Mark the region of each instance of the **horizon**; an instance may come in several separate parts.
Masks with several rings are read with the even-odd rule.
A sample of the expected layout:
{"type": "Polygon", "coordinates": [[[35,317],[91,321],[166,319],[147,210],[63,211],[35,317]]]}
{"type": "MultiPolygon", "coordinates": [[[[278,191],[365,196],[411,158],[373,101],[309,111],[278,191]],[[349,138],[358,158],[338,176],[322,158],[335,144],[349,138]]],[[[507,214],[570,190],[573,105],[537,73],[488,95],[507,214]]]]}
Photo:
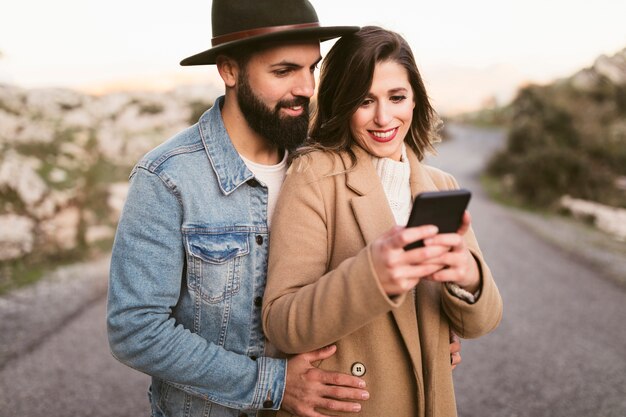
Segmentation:
{"type": "MultiPolygon", "coordinates": [[[[571,75],[592,65],[600,55],[612,56],[626,47],[626,2],[599,0],[590,8],[588,2],[580,0],[555,0],[548,2],[538,0],[512,1],[504,4],[495,0],[477,0],[471,3],[453,0],[416,5],[410,0],[397,0],[392,7],[382,7],[379,2],[348,0],[339,3],[328,0],[311,0],[323,25],[378,25],[401,33],[412,47],[429,93],[436,107],[450,113],[475,109],[491,99],[502,105],[511,100],[520,86],[528,84],[545,84],[571,75]]],[[[69,88],[91,94],[103,94],[108,91],[167,90],[179,85],[222,84],[214,67],[178,67],[179,60],[207,48],[211,37],[210,0],[187,0],[182,8],[180,4],[155,4],[142,0],[129,3],[113,0],[104,5],[72,0],[61,0],[51,3],[40,0],[24,0],[9,7],[0,17],[0,82],[24,88],[69,88]]],[[[322,42],[322,56],[326,53],[334,41],[322,42]]]]}

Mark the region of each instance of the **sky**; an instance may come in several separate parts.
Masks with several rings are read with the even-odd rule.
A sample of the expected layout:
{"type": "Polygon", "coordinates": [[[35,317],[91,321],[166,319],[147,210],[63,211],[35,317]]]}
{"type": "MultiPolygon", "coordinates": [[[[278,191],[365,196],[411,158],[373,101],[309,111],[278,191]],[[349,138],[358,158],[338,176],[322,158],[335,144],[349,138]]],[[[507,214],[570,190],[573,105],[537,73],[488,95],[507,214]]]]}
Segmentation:
{"type": "MultiPolygon", "coordinates": [[[[557,78],[569,76],[592,63],[600,55],[612,55],[626,47],[626,1],[622,0],[377,0],[311,0],[323,25],[377,25],[397,31],[407,39],[412,47],[434,105],[450,112],[460,111],[479,106],[490,96],[503,104],[512,98],[519,85],[530,83],[546,83],[557,78]]],[[[214,67],[181,67],[177,64],[183,58],[209,48],[211,35],[210,0],[159,1],[135,0],[111,0],[104,2],[85,0],[0,0],[0,83],[11,83],[25,88],[46,87],[68,87],[99,94],[112,89],[168,88],[179,83],[209,82],[220,83],[214,67]]],[[[323,54],[334,42],[322,43],[323,54]]]]}

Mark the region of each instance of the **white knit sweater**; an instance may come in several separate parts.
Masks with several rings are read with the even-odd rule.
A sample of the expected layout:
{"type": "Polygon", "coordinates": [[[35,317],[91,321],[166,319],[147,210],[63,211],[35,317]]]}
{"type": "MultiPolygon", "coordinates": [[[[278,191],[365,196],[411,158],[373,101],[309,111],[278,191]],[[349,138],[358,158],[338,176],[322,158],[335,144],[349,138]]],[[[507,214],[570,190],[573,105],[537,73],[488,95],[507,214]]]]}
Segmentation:
{"type": "Polygon", "coordinates": [[[406,148],[403,143],[401,161],[396,161],[389,158],[372,157],[372,161],[377,173],[381,180],[389,204],[398,225],[406,225],[410,214],[412,202],[410,184],[410,166],[406,152],[406,148]]]}

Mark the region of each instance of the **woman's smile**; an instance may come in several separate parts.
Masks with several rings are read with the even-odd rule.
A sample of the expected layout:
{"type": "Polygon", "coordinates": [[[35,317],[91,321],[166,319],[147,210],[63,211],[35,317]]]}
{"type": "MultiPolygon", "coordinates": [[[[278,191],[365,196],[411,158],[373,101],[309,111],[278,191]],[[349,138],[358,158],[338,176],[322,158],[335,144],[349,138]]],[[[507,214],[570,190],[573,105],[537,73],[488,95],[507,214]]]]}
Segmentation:
{"type": "Polygon", "coordinates": [[[376,142],[384,143],[392,141],[395,137],[398,131],[398,127],[386,130],[368,130],[373,140],[378,141],[376,142]]]}

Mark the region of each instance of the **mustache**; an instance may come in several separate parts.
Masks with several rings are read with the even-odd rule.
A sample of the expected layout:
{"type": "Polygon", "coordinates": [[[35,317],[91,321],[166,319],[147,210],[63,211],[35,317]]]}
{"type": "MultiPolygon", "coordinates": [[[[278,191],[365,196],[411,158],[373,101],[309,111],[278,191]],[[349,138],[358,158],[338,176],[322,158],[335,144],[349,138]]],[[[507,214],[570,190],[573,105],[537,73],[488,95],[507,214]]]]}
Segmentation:
{"type": "Polygon", "coordinates": [[[304,107],[305,110],[308,110],[309,102],[310,104],[310,99],[306,97],[295,97],[294,99],[290,100],[283,100],[279,101],[276,105],[276,108],[277,112],[280,108],[289,107],[300,106],[304,107]]]}

